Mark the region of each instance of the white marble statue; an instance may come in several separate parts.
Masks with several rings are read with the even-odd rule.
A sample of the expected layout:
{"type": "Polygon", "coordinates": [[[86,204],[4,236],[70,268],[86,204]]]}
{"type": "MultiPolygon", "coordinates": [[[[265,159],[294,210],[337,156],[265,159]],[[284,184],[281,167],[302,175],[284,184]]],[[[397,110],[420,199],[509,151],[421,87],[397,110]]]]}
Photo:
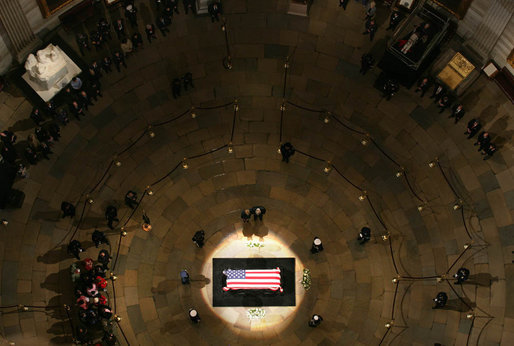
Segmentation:
{"type": "Polygon", "coordinates": [[[25,67],[29,74],[32,80],[44,88],[49,89],[55,85],[59,80],[67,74],[67,64],[63,54],[59,47],[49,44],[46,48],[37,52],[36,56],[30,54],[26,60],[25,67]]]}

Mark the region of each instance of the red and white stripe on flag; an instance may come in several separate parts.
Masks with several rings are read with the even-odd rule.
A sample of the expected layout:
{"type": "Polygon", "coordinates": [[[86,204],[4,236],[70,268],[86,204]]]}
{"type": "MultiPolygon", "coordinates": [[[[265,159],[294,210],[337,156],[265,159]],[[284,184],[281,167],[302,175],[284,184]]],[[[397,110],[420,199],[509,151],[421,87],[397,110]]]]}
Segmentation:
{"type": "Polygon", "coordinates": [[[272,269],[262,269],[238,270],[226,269],[224,272],[227,277],[227,285],[223,289],[224,291],[235,290],[265,289],[283,292],[283,288],[281,286],[281,279],[280,268],[272,269]]]}

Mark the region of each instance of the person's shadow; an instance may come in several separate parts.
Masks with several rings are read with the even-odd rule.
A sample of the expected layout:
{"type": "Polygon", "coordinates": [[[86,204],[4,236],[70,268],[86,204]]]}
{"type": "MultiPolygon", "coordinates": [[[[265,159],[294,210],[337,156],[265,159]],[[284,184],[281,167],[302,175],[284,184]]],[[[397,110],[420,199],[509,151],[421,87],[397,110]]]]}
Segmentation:
{"type": "Polygon", "coordinates": [[[37,257],[37,262],[41,262],[47,264],[53,264],[58,263],[64,260],[69,258],[70,256],[67,252],[67,246],[63,245],[56,248],[50,250],[44,254],[37,257]]]}

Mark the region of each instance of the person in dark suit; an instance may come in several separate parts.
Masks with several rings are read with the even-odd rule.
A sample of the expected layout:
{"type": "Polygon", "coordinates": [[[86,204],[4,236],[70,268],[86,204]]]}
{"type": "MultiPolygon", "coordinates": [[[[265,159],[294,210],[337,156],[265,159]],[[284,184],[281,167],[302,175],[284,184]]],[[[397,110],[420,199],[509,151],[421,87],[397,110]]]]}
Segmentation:
{"type": "Polygon", "coordinates": [[[219,22],[219,18],[222,13],[222,6],[220,2],[216,0],[214,1],[212,1],[208,6],[208,11],[211,17],[211,21],[214,22],[215,20],[219,22]]]}
{"type": "Polygon", "coordinates": [[[472,119],[468,122],[466,132],[463,133],[468,136],[467,139],[469,139],[473,137],[481,128],[481,125],[477,119],[472,119]]]}
{"type": "Polygon", "coordinates": [[[166,33],[168,33],[171,31],[168,29],[168,25],[164,16],[161,16],[157,19],[156,24],[157,26],[163,36],[166,36],[166,33]]]}
{"type": "Polygon", "coordinates": [[[390,100],[393,95],[399,90],[399,86],[396,80],[392,79],[388,79],[384,85],[383,90],[383,96],[386,97],[386,100],[390,100]]]}
{"type": "Polygon", "coordinates": [[[182,284],[184,284],[185,285],[190,283],[190,277],[187,271],[188,270],[183,269],[182,271],[181,269],[180,275],[182,284]]]}
{"type": "Polygon", "coordinates": [[[371,239],[371,232],[370,228],[366,227],[363,227],[360,232],[357,239],[361,245],[367,242],[371,239]]]}
{"type": "Polygon", "coordinates": [[[143,48],[143,39],[140,33],[139,32],[135,32],[132,36],[131,41],[132,39],[133,49],[135,51],[137,51],[138,48],[143,48]]]}
{"type": "Polygon", "coordinates": [[[487,147],[489,147],[490,141],[491,141],[489,133],[487,131],[483,131],[478,135],[477,140],[474,144],[475,146],[479,145],[479,147],[477,151],[482,151],[487,147]]]}
{"type": "Polygon", "coordinates": [[[96,249],[97,248],[102,244],[109,244],[109,240],[107,238],[104,233],[98,230],[95,230],[92,234],[92,240],[95,245],[96,249]]]}
{"type": "Polygon", "coordinates": [[[102,61],[102,68],[104,69],[105,73],[109,73],[112,72],[112,59],[109,57],[104,57],[104,59],[102,61]]]}
{"type": "Polygon", "coordinates": [[[370,19],[369,18],[366,22],[365,26],[365,30],[363,33],[363,35],[365,35],[369,34],[370,36],[370,41],[373,41],[375,34],[377,30],[377,26],[374,20],[370,19]]]}
{"type": "Polygon", "coordinates": [[[132,209],[136,208],[139,204],[137,196],[137,193],[131,190],[130,190],[126,193],[125,198],[125,204],[132,209]]]}
{"type": "Polygon", "coordinates": [[[114,29],[116,33],[119,40],[121,40],[124,36],[125,38],[125,28],[124,24],[123,19],[119,18],[121,19],[117,19],[116,23],[114,25],[114,29]]]}
{"type": "Polygon", "coordinates": [[[402,18],[399,11],[395,8],[392,12],[390,16],[389,25],[386,29],[386,31],[390,30],[395,31],[402,18]]]}
{"type": "Polygon", "coordinates": [[[196,309],[191,308],[189,311],[189,316],[192,322],[196,324],[200,322],[201,320],[198,313],[196,309]]]}
{"type": "Polygon", "coordinates": [[[193,243],[194,242],[197,247],[201,248],[204,246],[205,232],[204,230],[200,230],[196,232],[195,233],[192,239],[193,243]]]}
{"type": "Polygon", "coordinates": [[[455,284],[461,284],[466,281],[469,277],[470,272],[467,268],[461,267],[457,272],[454,276],[457,280],[456,282],[455,280],[455,284]]]}
{"type": "Polygon", "coordinates": [[[85,50],[90,51],[91,51],[91,49],[89,45],[89,40],[87,34],[83,33],[78,33],[76,37],[77,44],[81,53],[81,55],[85,56],[85,50]]]}
{"type": "Polygon", "coordinates": [[[113,224],[114,221],[119,222],[119,220],[117,216],[117,208],[114,206],[110,205],[106,208],[105,215],[105,216],[108,222],[108,226],[110,229],[114,229],[113,224]]]}
{"type": "Polygon", "coordinates": [[[126,69],[127,67],[124,55],[120,51],[116,51],[113,56],[113,60],[115,64],[117,71],[120,72],[120,66],[123,65],[126,69]]]}
{"type": "Polygon", "coordinates": [[[111,258],[108,251],[104,249],[102,249],[99,253],[98,257],[97,261],[101,264],[106,271],[108,269],[108,265],[111,259],[111,258]]]}
{"type": "Polygon", "coordinates": [[[345,11],[348,4],[349,0],[339,0],[339,7],[342,7],[345,11]]]}
{"type": "Polygon", "coordinates": [[[178,8],[178,1],[176,0],[167,0],[167,2],[169,6],[176,14],[180,14],[178,8]]]}
{"type": "Polygon", "coordinates": [[[375,62],[375,60],[371,54],[368,54],[366,53],[361,56],[361,64],[360,73],[364,75],[372,68],[375,62]]]}
{"type": "Polygon", "coordinates": [[[132,27],[137,27],[137,8],[132,4],[130,4],[126,6],[125,11],[125,16],[129,22],[130,22],[132,27]]]}
{"type": "Polygon", "coordinates": [[[193,0],[183,0],[183,4],[185,12],[185,13],[187,16],[189,9],[194,15],[195,11],[195,1],[193,0]]]}
{"type": "Polygon", "coordinates": [[[243,221],[243,223],[247,223],[250,222],[251,213],[250,209],[244,209],[241,213],[241,218],[243,221]]]}
{"type": "Polygon", "coordinates": [[[285,142],[287,143],[282,144],[280,148],[280,150],[282,157],[282,161],[287,163],[289,162],[289,158],[295,153],[295,149],[290,142],[285,142]]]}
{"type": "Polygon", "coordinates": [[[482,150],[482,155],[486,155],[483,160],[488,160],[489,158],[493,156],[497,149],[495,145],[496,144],[490,143],[488,147],[484,148],[483,152],[482,150]]]}
{"type": "Polygon", "coordinates": [[[323,319],[320,315],[316,314],[314,314],[309,322],[309,327],[313,327],[314,328],[320,325],[323,320],[323,319]]]}
{"type": "Polygon", "coordinates": [[[68,248],[67,249],[69,254],[71,254],[79,260],[80,260],[80,253],[84,251],[84,250],[81,245],[81,243],[77,240],[73,240],[68,244],[68,248]]]}
{"type": "Polygon", "coordinates": [[[93,70],[97,78],[101,78],[102,76],[101,66],[98,64],[96,60],[92,62],[90,66],[90,70],[93,70]]]}
{"type": "Polygon", "coordinates": [[[157,39],[157,37],[155,33],[155,26],[152,24],[148,24],[145,26],[145,30],[147,38],[149,43],[152,43],[152,39],[157,39]]]}
{"type": "Polygon", "coordinates": [[[183,78],[183,82],[185,91],[187,91],[188,87],[194,88],[192,74],[191,72],[188,72],[184,74],[183,78]]]}
{"type": "Polygon", "coordinates": [[[62,218],[69,216],[73,218],[75,215],[75,206],[72,204],[66,201],[63,201],[61,204],[61,208],[62,214],[63,212],[62,218]]]}
{"type": "Polygon", "coordinates": [[[450,101],[449,97],[445,95],[440,99],[438,103],[438,107],[440,108],[439,113],[443,113],[446,108],[450,105],[450,101]]]}
{"type": "Polygon", "coordinates": [[[255,215],[254,216],[254,221],[258,220],[257,219],[258,217],[261,221],[263,220],[263,216],[266,212],[266,210],[264,207],[260,206],[255,206],[250,209],[251,214],[255,215]]]}
{"type": "Polygon", "coordinates": [[[434,99],[434,103],[436,103],[444,96],[446,92],[444,87],[441,84],[437,83],[434,87],[434,89],[432,95],[429,97],[434,99]]]}
{"type": "Polygon", "coordinates": [[[83,106],[76,101],[73,101],[69,106],[70,110],[75,117],[80,121],[80,115],[85,116],[84,110],[83,106]]]}
{"type": "Polygon", "coordinates": [[[449,117],[449,118],[454,117],[455,119],[455,124],[464,116],[465,112],[465,111],[462,104],[458,104],[453,107],[452,112],[449,117]]]}
{"type": "Polygon", "coordinates": [[[108,346],[115,346],[117,343],[117,339],[115,335],[111,332],[107,331],[105,331],[103,337],[102,336],[102,341],[108,346]]]}
{"type": "Polygon", "coordinates": [[[448,295],[444,292],[439,292],[436,297],[432,300],[435,302],[435,306],[431,309],[443,308],[446,304],[448,300],[448,295]]]}
{"type": "Polygon", "coordinates": [[[178,78],[174,78],[172,82],[172,94],[174,98],[175,99],[181,95],[181,80],[178,78]]]}
{"type": "Polygon", "coordinates": [[[429,87],[429,79],[427,78],[423,78],[418,84],[417,88],[415,90],[416,94],[417,92],[421,92],[420,97],[423,97],[429,87]]]}
{"type": "Polygon", "coordinates": [[[78,95],[78,101],[87,111],[89,105],[93,105],[92,99],[87,93],[85,90],[82,90],[78,95]]]}
{"type": "Polygon", "coordinates": [[[311,253],[315,254],[320,252],[323,251],[323,246],[320,238],[316,237],[315,237],[313,241],[313,243],[311,249],[311,253]]]}
{"type": "Polygon", "coordinates": [[[34,122],[37,126],[41,126],[40,125],[44,120],[43,116],[39,108],[35,107],[32,111],[30,115],[30,117],[34,122]]]}

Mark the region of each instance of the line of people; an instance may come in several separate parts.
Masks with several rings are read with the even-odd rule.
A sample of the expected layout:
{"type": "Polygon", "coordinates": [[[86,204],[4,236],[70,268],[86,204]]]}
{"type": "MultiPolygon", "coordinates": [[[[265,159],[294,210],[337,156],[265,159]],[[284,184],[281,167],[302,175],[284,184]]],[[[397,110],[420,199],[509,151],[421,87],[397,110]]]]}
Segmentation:
{"type": "MultiPolygon", "coordinates": [[[[497,150],[497,148],[495,144],[491,142],[490,134],[486,131],[479,131],[482,129],[482,125],[478,119],[473,118],[468,121],[464,134],[469,139],[473,138],[478,133],[477,139],[473,146],[478,146],[478,151],[484,156],[483,160],[487,160],[492,157],[497,150]]],[[[435,83],[432,93],[430,97],[439,109],[439,114],[441,114],[447,109],[451,107],[451,112],[448,118],[454,118],[454,124],[457,124],[464,116],[466,112],[462,103],[456,102],[452,107],[451,95],[441,83],[435,83]]],[[[420,80],[415,90],[416,93],[419,93],[422,98],[429,89],[431,85],[429,78],[425,77],[420,80]]]]}

